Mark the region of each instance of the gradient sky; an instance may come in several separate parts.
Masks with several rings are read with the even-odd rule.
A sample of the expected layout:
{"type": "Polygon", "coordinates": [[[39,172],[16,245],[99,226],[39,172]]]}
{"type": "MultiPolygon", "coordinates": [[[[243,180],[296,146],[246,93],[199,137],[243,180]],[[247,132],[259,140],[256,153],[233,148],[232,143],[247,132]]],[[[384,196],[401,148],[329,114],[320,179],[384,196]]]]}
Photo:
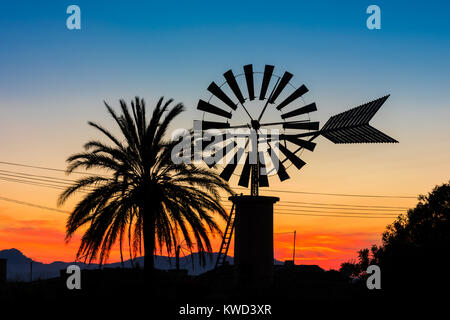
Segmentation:
{"type": "MultiPolygon", "coordinates": [[[[392,95],[371,122],[374,126],[401,142],[393,145],[335,145],[321,137],[314,153],[304,153],[305,166],[300,173],[289,171],[292,178],[281,185],[275,178],[270,181],[274,189],[333,193],[411,195],[428,192],[433,186],[449,180],[450,96],[450,4],[439,1],[378,1],[374,2],[358,1],[244,1],[178,1],[75,1],[16,1],[0,5],[0,160],[63,169],[67,156],[79,150],[84,142],[97,135],[85,124],[89,119],[111,125],[102,103],[104,99],[116,107],[118,98],[129,100],[136,95],[143,97],[150,106],[162,95],[185,103],[188,111],[174,126],[190,128],[193,120],[203,115],[194,109],[198,98],[208,98],[206,88],[211,81],[221,82],[221,74],[231,68],[238,71],[244,64],[253,63],[256,70],[262,70],[265,63],[275,65],[278,75],[287,70],[295,75],[293,82],[306,84],[310,90],[306,99],[317,102],[319,111],[310,116],[322,122],[332,115],[389,93],[392,95]],[[82,30],[66,30],[66,9],[72,3],[81,7],[82,30]],[[375,3],[381,8],[382,30],[366,29],[366,7],[375,3]]],[[[298,249],[296,258],[298,263],[317,263],[324,267],[338,267],[339,263],[355,256],[355,250],[380,241],[380,234],[392,219],[360,219],[287,216],[275,215],[275,232],[297,231],[298,249]]],[[[0,201],[0,249],[15,247],[34,259],[46,262],[72,259],[76,248],[76,240],[68,245],[63,244],[65,214],[0,201]]],[[[298,201],[368,205],[413,206],[417,202],[413,199],[352,198],[284,194],[266,191],[262,194],[282,196],[282,201],[298,201]]],[[[0,196],[55,207],[57,194],[55,190],[0,181],[0,196]]],[[[282,260],[291,258],[292,235],[275,235],[275,258],[282,260]]],[[[50,173],[0,165],[0,169],[42,174],[50,173]]],[[[62,209],[71,210],[72,201],[62,209]]]]}

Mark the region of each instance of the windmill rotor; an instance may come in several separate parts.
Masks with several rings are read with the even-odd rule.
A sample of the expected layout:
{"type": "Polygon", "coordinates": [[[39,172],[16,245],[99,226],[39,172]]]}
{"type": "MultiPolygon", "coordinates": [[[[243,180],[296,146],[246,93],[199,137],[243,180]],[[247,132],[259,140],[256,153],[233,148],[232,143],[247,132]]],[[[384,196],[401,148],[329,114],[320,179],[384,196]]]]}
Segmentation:
{"type": "Polygon", "coordinates": [[[174,250],[175,266],[176,270],[180,270],[180,257],[186,257],[191,254],[191,262],[193,270],[194,268],[194,262],[193,253],[192,249],[188,246],[185,239],[183,241],[179,241],[179,240],[176,241],[174,250]]]}
{"type": "Polygon", "coordinates": [[[316,146],[315,138],[322,136],[334,143],[394,143],[398,141],[369,125],[370,120],[389,97],[388,95],[343,112],[331,117],[321,128],[319,121],[311,121],[310,114],[318,110],[315,102],[306,103],[304,97],[309,91],[305,84],[295,87],[291,82],[295,76],[286,70],[281,76],[274,74],[275,69],[274,65],[265,65],[263,72],[255,72],[252,64],[243,66],[243,73],[236,74],[230,69],[223,74],[224,82],[220,85],[212,81],[206,90],[211,94],[207,101],[199,99],[197,109],[204,112],[203,118],[200,122],[202,134],[213,130],[214,141],[203,142],[203,149],[211,147],[215,150],[211,153],[213,160],[207,163],[210,168],[222,163],[220,176],[228,182],[234,174],[239,176],[238,185],[251,188],[251,195],[258,196],[259,187],[269,187],[269,175],[276,174],[281,182],[290,178],[286,168],[293,166],[300,171],[307,163],[299,156],[303,150],[314,151],[316,146]],[[265,135],[267,129],[278,129],[279,135],[265,135]],[[227,133],[236,129],[246,129],[247,133],[233,133],[230,137],[227,133]],[[245,137],[245,146],[236,143],[236,137],[245,137]],[[266,111],[271,112],[271,122],[264,117],[266,111]],[[238,172],[238,165],[243,168],[238,172]],[[278,116],[278,120],[272,119],[278,116]]]}
{"type": "Polygon", "coordinates": [[[293,77],[292,73],[285,71],[281,77],[274,73],[275,66],[266,65],[263,72],[255,72],[252,64],[243,66],[243,73],[235,75],[232,70],[226,71],[223,75],[225,81],[221,86],[212,81],[207,89],[211,95],[208,101],[200,99],[196,108],[205,113],[201,123],[202,131],[215,130],[220,132],[217,136],[223,135],[227,130],[238,129],[248,129],[244,147],[238,145],[231,139],[223,143],[218,153],[223,156],[214,163],[209,162],[208,166],[212,167],[225,158],[230,158],[223,165],[220,175],[223,179],[229,181],[235,172],[239,163],[242,168],[239,174],[238,185],[246,187],[251,186],[251,195],[258,195],[259,187],[269,187],[268,167],[273,167],[274,163],[269,162],[278,162],[276,172],[281,182],[289,178],[282,161],[291,161],[299,170],[305,163],[298,155],[300,150],[294,151],[295,145],[310,151],[314,150],[315,144],[300,137],[290,137],[295,133],[299,134],[314,132],[319,129],[319,121],[310,121],[309,114],[318,110],[315,103],[306,104],[302,98],[308,91],[307,87],[303,84],[296,89],[290,82],[293,77]],[[278,121],[263,121],[265,113],[268,109],[277,110],[278,121]],[[264,133],[266,129],[275,129],[280,131],[279,139],[266,138],[264,133]],[[241,117],[237,119],[237,124],[233,117],[241,109],[245,118],[241,117]],[[256,109],[248,104],[259,101],[263,105],[256,109]],[[249,136],[252,132],[257,137],[252,142],[249,136]],[[262,144],[268,145],[264,151],[259,148],[262,144]],[[256,79],[255,75],[262,75],[261,82],[256,79]],[[240,85],[238,80],[242,80],[245,85],[240,85]],[[282,144],[281,152],[276,152],[282,144]],[[255,154],[252,158],[251,151],[255,154]]]}

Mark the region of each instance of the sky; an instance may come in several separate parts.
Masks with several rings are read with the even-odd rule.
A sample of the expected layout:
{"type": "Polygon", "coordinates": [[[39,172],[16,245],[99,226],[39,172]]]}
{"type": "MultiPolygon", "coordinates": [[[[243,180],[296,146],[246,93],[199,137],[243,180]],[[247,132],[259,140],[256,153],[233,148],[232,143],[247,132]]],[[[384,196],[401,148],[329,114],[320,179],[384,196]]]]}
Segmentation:
{"type": "MultiPolygon", "coordinates": [[[[222,74],[230,68],[237,72],[250,63],[261,72],[266,64],[276,65],[275,72],[280,75],[287,70],[294,74],[293,83],[307,85],[309,91],[305,99],[316,102],[319,110],[310,116],[323,124],[330,116],[387,94],[392,95],[371,122],[374,126],[398,140],[400,144],[352,145],[336,145],[320,137],[316,149],[301,156],[308,164],[299,172],[290,168],[291,179],[281,184],[276,178],[271,178],[271,187],[261,194],[278,196],[282,199],[275,207],[275,213],[292,201],[368,206],[413,207],[417,202],[414,198],[449,180],[450,96],[450,39],[449,4],[443,1],[344,1],[225,1],[94,1],[13,1],[0,6],[0,169],[39,175],[67,178],[60,173],[1,164],[6,162],[65,169],[65,158],[81,149],[84,142],[99,135],[87,126],[88,119],[112,127],[103,105],[104,100],[117,108],[119,99],[131,100],[136,95],[144,98],[150,107],[162,96],[184,103],[188,111],[174,123],[174,128],[191,128],[193,120],[203,116],[195,109],[198,99],[208,99],[207,87],[211,81],[223,82],[222,74]],[[375,195],[404,195],[410,198],[385,198],[351,197],[282,193],[272,190],[375,195]],[[81,30],[68,30],[66,7],[76,3],[81,9],[81,30]],[[368,30],[366,8],[373,3],[381,8],[381,30],[368,30]]],[[[395,218],[369,219],[299,216],[274,214],[275,258],[284,260],[292,257],[292,234],[277,234],[297,230],[296,263],[318,264],[325,268],[337,268],[341,262],[354,258],[358,249],[380,243],[381,232],[395,218]]],[[[64,244],[64,227],[67,214],[40,209],[0,200],[0,249],[17,248],[34,259],[45,262],[74,259],[79,235],[69,244],[64,244]]],[[[58,190],[0,180],[0,196],[55,208],[58,190]]],[[[60,209],[69,211],[77,199],[73,199],[60,209]]],[[[115,250],[110,257],[117,260],[118,256],[115,250]]],[[[218,247],[220,238],[213,243],[218,247]]]]}

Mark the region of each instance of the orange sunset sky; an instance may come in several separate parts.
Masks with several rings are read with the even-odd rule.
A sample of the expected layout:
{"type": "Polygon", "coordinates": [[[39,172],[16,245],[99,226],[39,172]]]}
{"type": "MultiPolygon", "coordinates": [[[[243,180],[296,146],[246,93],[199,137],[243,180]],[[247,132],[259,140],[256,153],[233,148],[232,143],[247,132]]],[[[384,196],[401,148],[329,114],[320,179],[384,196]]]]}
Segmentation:
{"type": "MultiPolygon", "coordinates": [[[[406,211],[401,209],[382,212],[390,215],[385,218],[358,218],[299,216],[276,214],[294,210],[307,210],[295,213],[305,213],[319,211],[366,213],[366,210],[326,209],[313,205],[309,208],[293,208],[290,203],[295,202],[318,203],[334,205],[339,204],[356,206],[382,206],[406,208],[414,206],[417,201],[413,198],[385,198],[351,197],[324,195],[283,193],[278,190],[330,193],[413,196],[429,191],[436,183],[443,182],[442,175],[448,162],[448,154],[446,159],[429,158],[429,167],[419,159],[409,158],[410,153],[404,153],[405,148],[402,144],[384,145],[334,145],[321,137],[316,151],[303,157],[309,164],[299,173],[291,173],[292,178],[281,185],[276,177],[271,178],[271,188],[261,190],[261,194],[279,196],[281,200],[275,206],[274,227],[275,258],[279,260],[292,259],[293,234],[278,234],[297,230],[296,263],[317,264],[325,268],[337,268],[341,262],[355,258],[357,249],[380,243],[381,234],[387,224],[392,223],[395,215],[406,211]]],[[[64,227],[67,214],[18,204],[0,200],[0,248],[18,248],[26,255],[38,261],[47,262],[58,260],[69,261],[74,259],[79,238],[79,234],[68,244],[64,244],[64,227]]],[[[7,181],[0,181],[0,196],[35,204],[56,208],[56,200],[59,190],[7,181]]],[[[31,152],[32,157],[20,156],[6,158],[5,160],[63,169],[65,155],[54,146],[62,138],[55,136],[50,144],[38,145],[32,143],[27,151],[22,151],[19,144],[9,150],[8,154],[17,154],[31,152]],[[43,156],[48,152],[36,153],[37,149],[55,148],[56,157],[43,156]]],[[[68,178],[62,173],[0,164],[1,170],[36,174],[64,178],[68,178]]],[[[119,255],[117,248],[111,253],[110,261],[118,261],[119,255]]],[[[76,200],[75,197],[65,205],[61,210],[70,210],[76,200]]],[[[220,244],[220,239],[212,240],[217,251],[220,244]]],[[[86,130],[82,135],[95,135],[93,131],[86,130]]],[[[226,200],[223,205],[230,207],[226,200]]],[[[80,144],[85,140],[80,136],[80,144]]],[[[239,193],[244,190],[236,189],[239,193]]]]}

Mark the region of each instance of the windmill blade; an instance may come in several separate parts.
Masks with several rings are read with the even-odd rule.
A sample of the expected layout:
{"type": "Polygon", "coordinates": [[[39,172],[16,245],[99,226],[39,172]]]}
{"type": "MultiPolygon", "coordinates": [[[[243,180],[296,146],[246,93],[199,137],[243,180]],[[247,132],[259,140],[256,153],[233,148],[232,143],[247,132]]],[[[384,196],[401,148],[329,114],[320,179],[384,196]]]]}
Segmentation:
{"type": "Polygon", "coordinates": [[[246,81],[249,97],[249,99],[250,101],[255,99],[254,90],[253,70],[253,68],[252,64],[251,64],[243,66],[244,70],[246,81]]]}
{"type": "MultiPolygon", "coordinates": [[[[218,161],[210,164],[207,164],[209,168],[211,168],[221,160],[229,153],[233,150],[236,145],[236,143],[234,140],[232,141],[222,148],[219,152],[221,152],[221,157],[218,159],[216,160],[218,161]]],[[[211,157],[215,157],[215,153],[214,155],[211,157]]]]}
{"type": "Polygon", "coordinates": [[[388,95],[351,109],[331,117],[324,125],[320,132],[324,137],[335,143],[396,143],[398,141],[390,137],[369,125],[369,122],[379,109],[384,102],[388,99],[389,95],[388,95]]]}
{"type": "Polygon", "coordinates": [[[281,117],[283,119],[289,118],[300,115],[305,114],[311,112],[317,111],[317,108],[315,103],[311,103],[303,107],[296,109],[285,114],[282,114],[281,117]]]}
{"type": "Polygon", "coordinates": [[[286,140],[297,145],[310,151],[313,151],[316,145],[316,144],[310,141],[300,139],[297,137],[293,135],[287,135],[284,134],[280,135],[280,140],[286,140]]]}
{"type": "Polygon", "coordinates": [[[219,129],[223,129],[230,128],[230,124],[228,123],[217,122],[211,121],[203,121],[202,120],[201,125],[202,130],[219,129]]]}
{"type": "Polygon", "coordinates": [[[229,86],[238,100],[242,105],[245,101],[245,100],[241,92],[238,84],[232,71],[233,70],[229,70],[223,74],[229,86]]]}
{"type": "Polygon", "coordinates": [[[238,184],[240,186],[244,187],[248,187],[250,176],[250,171],[251,167],[249,162],[250,154],[249,152],[246,159],[242,170],[238,184]]]}
{"type": "Polygon", "coordinates": [[[279,150],[285,155],[288,160],[296,166],[296,168],[300,170],[306,163],[302,160],[296,155],[287,148],[281,143],[279,143],[278,146],[279,150]]]}
{"type": "MultiPolygon", "coordinates": [[[[267,175],[267,171],[263,174],[261,173],[261,169],[259,172],[259,187],[269,187],[269,183],[267,175]]],[[[264,154],[261,150],[259,153],[260,164],[260,168],[258,169],[264,168],[265,170],[266,166],[264,156],[264,154]]]]}
{"type": "Polygon", "coordinates": [[[270,98],[269,103],[273,104],[278,97],[284,89],[289,82],[290,80],[293,76],[294,75],[286,71],[283,75],[278,85],[270,98]]]}
{"type": "Polygon", "coordinates": [[[288,129],[294,129],[313,130],[318,130],[319,128],[319,122],[288,122],[284,124],[283,123],[283,128],[288,129]]]}
{"type": "Polygon", "coordinates": [[[260,173],[259,180],[259,187],[269,187],[269,183],[267,175],[261,175],[260,173]]]}
{"type": "Polygon", "coordinates": [[[236,104],[232,101],[218,85],[214,82],[213,82],[208,86],[207,90],[213,94],[215,96],[234,110],[238,109],[237,108],[236,104]]]}
{"type": "Polygon", "coordinates": [[[302,86],[298,88],[289,96],[276,107],[279,111],[280,110],[300,97],[308,91],[307,87],[304,85],[302,85],[302,86]]]}
{"type": "Polygon", "coordinates": [[[278,163],[278,165],[277,174],[281,182],[282,182],[290,178],[290,177],[287,172],[286,169],[283,164],[277,156],[278,155],[272,153],[274,152],[272,148],[270,148],[271,157],[274,164],[277,163],[278,163]]]}
{"type": "Polygon", "coordinates": [[[264,100],[266,95],[269,84],[273,73],[274,67],[273,65],[265,65],[264,73],[261,88],[259,98],[259,100],[264,100]]]}
{"type": "Polygon", "coordinates": [[[243,148],[239,148],[235,153],[232,160],[227,164],[222,172],[221,171],[220,177],[228,182],[236,167],[243,153],[243,148]]]}
{"type": "Polygon", "coordinates": [[[230,119],[232,116],[231,112],[228,112],[211,104],[200,99],[197,106],[197,109],[202,111],[214,114],[230,119]]]}
{"type": "Polygon", "coordinates": [[[280,161],[277,173],[281,182],[282,182],[290,178],[290,177],[287,172],[286,169],[282,163],[280,161]]]}

